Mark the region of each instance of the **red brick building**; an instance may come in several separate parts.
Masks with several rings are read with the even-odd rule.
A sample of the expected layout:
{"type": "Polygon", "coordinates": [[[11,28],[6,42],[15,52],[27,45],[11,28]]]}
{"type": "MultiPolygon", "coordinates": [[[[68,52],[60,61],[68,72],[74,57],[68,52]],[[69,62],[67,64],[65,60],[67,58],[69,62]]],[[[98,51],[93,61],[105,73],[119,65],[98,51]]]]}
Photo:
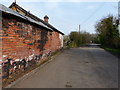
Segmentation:
{"type": "Polygon", "coordinates": [[[28,12],[21,7],[15,3],[14,3],[8,8],[3,5],[1,5],[2,7],[0,10],[2,13],[2,29],[0,35],[1,35],[2,43],[2,57],[1,57],[3,69],[3,76],[5,76],[5,77],[12,73],[16,70],[25,68],[24,69],[28,67],[32,64],[36,63],[43,59],[45,59],[52,53],[50,52],[54,52],[62,48],[63,46],[63,37],[62,37],[64,34],[48,23],[48,21],[49,17],[47,16],[44,17],[44,21],[41,19],[28,12]]]}

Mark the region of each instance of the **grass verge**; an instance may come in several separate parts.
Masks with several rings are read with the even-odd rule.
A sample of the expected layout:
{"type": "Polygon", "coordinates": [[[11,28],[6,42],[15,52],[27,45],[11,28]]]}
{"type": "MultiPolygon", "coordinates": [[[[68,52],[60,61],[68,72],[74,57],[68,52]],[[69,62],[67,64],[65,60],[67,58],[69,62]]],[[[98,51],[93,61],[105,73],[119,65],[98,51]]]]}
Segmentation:
{"type": "Polygon", "coordinates": [[[119,59],[120,57],[120,49],[111,48],[100,46],[102,48],[112,54],[118,57],[119,59]]]}

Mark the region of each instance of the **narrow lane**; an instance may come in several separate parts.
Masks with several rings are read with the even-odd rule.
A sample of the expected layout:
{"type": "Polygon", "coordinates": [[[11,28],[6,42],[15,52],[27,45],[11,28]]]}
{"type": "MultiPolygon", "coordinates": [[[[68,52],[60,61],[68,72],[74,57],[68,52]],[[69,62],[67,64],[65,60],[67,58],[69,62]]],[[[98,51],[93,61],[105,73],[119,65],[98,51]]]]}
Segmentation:
{"type": "Polygon", "coordinates": [[[94,45],[89,46],[91,47],[83,47],[66,50],[61,54],[56,57],[55,58],[54,60],[40,69],[32,75],[26,79],[15,84],[12,88],[63,88],[67,87],[78,88],[117,88],[118,86],[118,58],[114,56],[102,49],[94,45]]]}

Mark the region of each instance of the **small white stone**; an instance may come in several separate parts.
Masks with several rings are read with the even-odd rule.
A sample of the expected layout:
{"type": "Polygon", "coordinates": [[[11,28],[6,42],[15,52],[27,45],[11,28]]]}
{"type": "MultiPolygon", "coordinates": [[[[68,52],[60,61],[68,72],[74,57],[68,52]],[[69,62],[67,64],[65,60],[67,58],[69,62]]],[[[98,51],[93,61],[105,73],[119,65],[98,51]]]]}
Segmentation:
{"type": "Polygon", "coordinates": [[[3,55],[3,57],[7,57],[7,55],[3,55]]]}

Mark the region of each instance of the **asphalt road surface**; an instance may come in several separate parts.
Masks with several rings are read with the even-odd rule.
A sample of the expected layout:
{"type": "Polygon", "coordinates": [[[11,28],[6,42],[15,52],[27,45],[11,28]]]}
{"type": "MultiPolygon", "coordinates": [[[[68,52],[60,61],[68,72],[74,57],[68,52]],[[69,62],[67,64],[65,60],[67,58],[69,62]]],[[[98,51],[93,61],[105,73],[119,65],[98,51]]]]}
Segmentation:
{"type": "Polygon", "coordinates": [[[117,88],[118,86],[118,58],[112,55],[104,50],[100,48],[95,45],[92,45],[88,47],[73,48],[65,51],[59,55],[55,57],[56,58],[43,67],[26,79],[19,82],[15,84],[12,88],[117,88]]]}

